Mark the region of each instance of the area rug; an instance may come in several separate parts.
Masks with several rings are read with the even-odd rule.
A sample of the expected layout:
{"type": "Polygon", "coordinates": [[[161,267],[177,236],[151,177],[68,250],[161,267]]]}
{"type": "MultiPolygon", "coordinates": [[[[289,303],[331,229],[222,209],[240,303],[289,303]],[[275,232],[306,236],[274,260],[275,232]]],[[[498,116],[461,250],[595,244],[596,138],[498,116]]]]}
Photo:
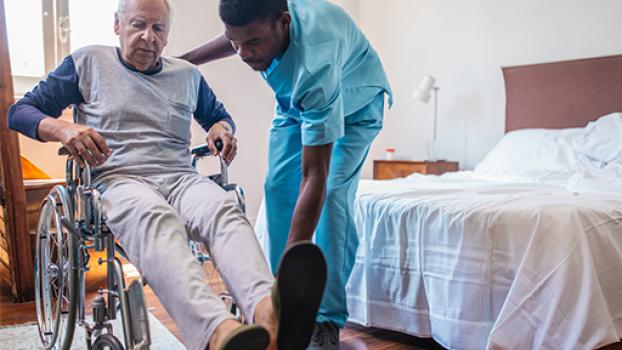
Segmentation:
{"type": "MultiPolygon", "coordinates": [[[[0,349],[23,350],[33,350],[42,348],[39,337],[38,329],[36,324],[31,323],[23,325],[0,327],[0,349]]],[[[184,350],[185,348],[181,342],[172,334],[150,313],[149,318],[152,341],[151,350],[184,350]]],[[[82,327],[76,327],[71,349],[80,350],[86,349],[85,332],[82,327]]],[[[121,338],[121,343],[123,343],[121,331],[118,324],[114,324],[114,335],[121,338]]]]}

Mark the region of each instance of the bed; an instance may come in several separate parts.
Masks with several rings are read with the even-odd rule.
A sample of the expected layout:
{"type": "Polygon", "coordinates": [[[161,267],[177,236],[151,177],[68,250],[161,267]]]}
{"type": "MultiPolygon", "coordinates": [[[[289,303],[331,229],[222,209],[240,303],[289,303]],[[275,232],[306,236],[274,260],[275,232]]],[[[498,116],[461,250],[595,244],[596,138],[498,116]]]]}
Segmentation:
{"type": "Polygon", "coordinates": [[[413,175],[404,179],[385,181],[362,180],[354,209],[360,244],[352,276],[347,287],[350,321],[364,325],[399,331],[421,337],[431,337],[448,349],[592,349],[618,342],[622,336],[622,163],[622,114],[610,114],[622,110],[622,55],[507,68],[503,69],[506,87],[506,135],[475,170],[435,176],[413,175]],[[611,137],[602,143],[600,137],[611,137]]]}

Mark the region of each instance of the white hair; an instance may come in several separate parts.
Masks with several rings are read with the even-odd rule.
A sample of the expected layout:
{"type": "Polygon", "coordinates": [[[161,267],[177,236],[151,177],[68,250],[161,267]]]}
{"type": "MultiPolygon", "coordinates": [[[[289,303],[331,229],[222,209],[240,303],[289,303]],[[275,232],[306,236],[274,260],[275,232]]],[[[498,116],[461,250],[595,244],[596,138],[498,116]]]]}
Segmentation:
{"type": "MultiPolygon", "coordinates": [[[[130,3],[137,0],[118,0],[118,4],[117,8],[116,13],[119,17],[121,17],[126,13],[130,3]]],[[[174,18],[174,9],[173,5],[172,0],[162,0],[167,8],[169,12],[169,26],[172,25],[174,18]]]]}

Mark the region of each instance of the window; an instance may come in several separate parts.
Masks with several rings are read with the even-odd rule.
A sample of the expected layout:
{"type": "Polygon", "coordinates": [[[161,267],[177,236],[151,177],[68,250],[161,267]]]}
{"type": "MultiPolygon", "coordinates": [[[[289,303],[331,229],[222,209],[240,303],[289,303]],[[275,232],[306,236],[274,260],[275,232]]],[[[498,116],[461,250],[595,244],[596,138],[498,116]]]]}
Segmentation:
{"type": "Polygon", "coordinates": [[[42,21],[33,20],[34,14],[42,14],[42,2],[39,0],[10,0],[6,2],[6,14],[7,34],[9,38],[9,51],[11,55],[11,65],[13,75],[32,77],[39,77],[43,76],[45,68],[44,58],[43,23],[42,21]]]}
{"type": "Polygon", "coordinates": [[[72,51],[87,45],[98,44],[114,46],[118,45],[118,39],[113,30],[114,13],[117,6],[117,0],[5,0],[5,8],[10,57],[15,93],[19,96],[30,90],[48,72],[52,70],[72,51]]]}
{"type": "Polygon", "coordinates": [[[113,0],[69,0],[70,36],[70,47],[72,51],[85,46],[95,44],[113,46],[118,46],[118,39],[113,30],[114,16],[117,6],[117,1],[113,0]]]}

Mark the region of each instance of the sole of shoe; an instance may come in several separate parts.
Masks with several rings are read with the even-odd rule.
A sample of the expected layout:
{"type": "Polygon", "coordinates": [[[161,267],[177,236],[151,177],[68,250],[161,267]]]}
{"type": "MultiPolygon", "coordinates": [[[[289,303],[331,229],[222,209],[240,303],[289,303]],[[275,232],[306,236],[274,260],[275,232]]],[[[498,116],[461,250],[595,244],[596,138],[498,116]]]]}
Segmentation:
{"type": "Polygon", "coordinates": [[[282,258],[277,277],[277,287],[280,311],[277,338],[278,350],[304,350],[309,345],[326,282],[327,274],[326,262],[322,253],[318,247],[311,243],[300,243],[290,247],[282,258]]]}

